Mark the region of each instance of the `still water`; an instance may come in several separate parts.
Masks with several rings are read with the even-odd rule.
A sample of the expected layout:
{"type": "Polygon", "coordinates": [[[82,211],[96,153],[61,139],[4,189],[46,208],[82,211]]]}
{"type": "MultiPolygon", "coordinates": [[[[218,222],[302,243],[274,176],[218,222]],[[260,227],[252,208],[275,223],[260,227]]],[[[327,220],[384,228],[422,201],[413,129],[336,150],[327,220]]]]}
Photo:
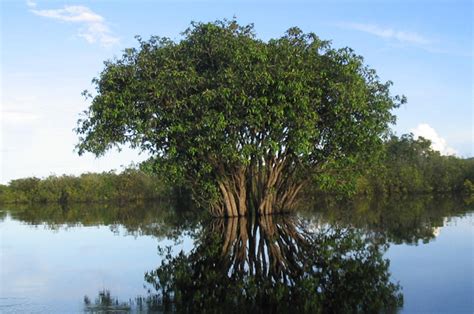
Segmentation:
{"type": "Polygon", "coordinates": [[[169,311],[196,312],[205,309],[211,312],[331,312],[474,313],[474,206],[465,200],[454,198],[419,197],[415,199],[370,200],[363,199],[344,205],[328,200],[298,211],[296,215],[231,219],[210,219],[198,213],[173,209],[169,206],[157,204],[117,206],[106,205],[48,206],[5,206],[0,209],[0,313],[42,313],[165,312],[169,311]]]}

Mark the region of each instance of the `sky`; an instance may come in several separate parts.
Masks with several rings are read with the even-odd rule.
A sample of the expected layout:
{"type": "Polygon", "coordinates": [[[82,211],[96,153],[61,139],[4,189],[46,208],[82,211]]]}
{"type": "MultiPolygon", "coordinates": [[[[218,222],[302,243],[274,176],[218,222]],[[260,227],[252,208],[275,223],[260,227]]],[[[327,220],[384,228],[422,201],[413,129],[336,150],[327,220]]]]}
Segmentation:
{"type": "Polygon", "coordinates": [[[331,40],[334,47],[350,47],[363,56],[366,63],[375,69],[383,81],[393,80],[392,94],[404,94],[409,102],[396,110],[397,122],[392,128],[397,135],[411,132],[416,136],[422,136],[432,140],[432,147],[443,154],[464,157],[474,157],[473,62],[473,1],[402,0],[328,1],[106,1],[95,0],[47,1],[35,0],[19,1],[0,0],[0,183],[4,184],[14,179],[31,176],[43,177],[57,175],[116,170],[145,159],[147,155],[125,148],[120,152],[113,151],[100,158],[87,154],[79,157],[73,149],[79,139],[73,130],[82,111],[91,103],[80,95],[84,89],[94,90],[90,80],[99,75],[105,61],[121,55],[124,48],[137,46],[135,34],[145,38],[156,35],[178,40],[191,21],[205,22],[234,17],[242,24],[254,23],[257,37],[266,40],[282,36],[289,27],[297,26],[306,32],[315,32],[321,39],[331,40]]]}

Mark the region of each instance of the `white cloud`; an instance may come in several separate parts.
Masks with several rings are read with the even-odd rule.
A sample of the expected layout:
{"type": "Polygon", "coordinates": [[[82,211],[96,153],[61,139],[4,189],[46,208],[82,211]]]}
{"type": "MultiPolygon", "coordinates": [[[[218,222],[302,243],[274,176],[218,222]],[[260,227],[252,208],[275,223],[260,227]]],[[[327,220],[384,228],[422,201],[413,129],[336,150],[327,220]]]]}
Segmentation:
{"type": "Polygon", "coordinates": [[[37,5],[37,3],[35,1],[31,0],[27,0],[26,2],[27,6],[31,8],[35,8],[37,5]]]}
{"type": "Polygon", "coordinates": [[[436,130],[426,123],[422,123],[415,128],[411,130],[415,138],[424,137],[422,138],[428,139],[432,142],[431,147],[434,150],[439,151],[443,155],[457,155],[458,153],[454,148],[449,147],[445,139],[440,136],[436,131],[436,130]]]}
{"type": "Polygon", "coordinates": [[[62,9],[40,10],[32,10],[32,12],[39,16],[71,22],[99,23],[104,23],[104,18],[92,11],[88,8],[83,6],[66,6],[62,9]]]}
{"type": "Polygon", "coordinates": [[[104,46],[110,46],[119,42],[119,38],[113,35],[106,23],[105,18],[91,10],[87,7],[78,5],[70,6],[67,5],[60,9],[40,9],[42,10],[35,9],[36,3],[30,1],[26,3],[31,9],[30,11],[36,15],[64,22],[80,24],[82,26],[79,30],[78,36],[83,38],[90,43],[95,43],[97,42],[104,46]]]}
{"type": "Polygon", "coordinates": [[[381,38],[395,40],[404,43],[419,45],[427,45],[432,43],[433,41],[419,34],[414,32],[402,31],[384,27],[377,25],[373,24],[353,23],[339,23],[338,26],[342,28],[350,29],[359,31],[374,35],[381,38]]]}

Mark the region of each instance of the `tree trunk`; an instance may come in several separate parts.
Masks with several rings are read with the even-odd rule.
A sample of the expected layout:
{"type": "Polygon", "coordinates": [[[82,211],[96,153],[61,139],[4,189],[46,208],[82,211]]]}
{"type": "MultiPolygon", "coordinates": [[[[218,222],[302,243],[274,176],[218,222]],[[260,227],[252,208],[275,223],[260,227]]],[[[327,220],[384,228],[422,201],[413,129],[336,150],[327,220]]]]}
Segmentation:
{"type": "Polygon", "coordinates": [[[211,213],[215,216],[233,217],[251,215],[267,215],[289,211],[294,208],[298,198],[299,193],[306,182],[295,182],[288,164],[284,159],[280,160],[273,156],[263,160],[253,161],[247,166],[243,166],[227,169],[223,165],[219,165],[219,173],[220,177],[218,184],[220,195],[219,199],[211,209],[211,213]]]}

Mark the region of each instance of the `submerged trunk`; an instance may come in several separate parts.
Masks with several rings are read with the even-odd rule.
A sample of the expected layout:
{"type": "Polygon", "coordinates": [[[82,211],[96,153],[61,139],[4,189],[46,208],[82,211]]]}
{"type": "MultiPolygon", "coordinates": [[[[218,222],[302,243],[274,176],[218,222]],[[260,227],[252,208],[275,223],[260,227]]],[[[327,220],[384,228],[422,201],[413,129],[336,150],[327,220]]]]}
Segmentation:
{"type": "Polygon", "coordinates": [[[217,183],[219,190],[219,200],[212,207],[210,211],[215,216],[235,217],[255,214],[260,215],[265,215],[290,211],[294,208],[297,201],[298,194],[304,185],[304,181],[295,182],[292,169],[285,161],[277,161],[276,158],[269,158],[268,160],[252,163],[248,166],[243,166],[225,170],[221,166],[219,174],[220,178],[217,183]]]}

